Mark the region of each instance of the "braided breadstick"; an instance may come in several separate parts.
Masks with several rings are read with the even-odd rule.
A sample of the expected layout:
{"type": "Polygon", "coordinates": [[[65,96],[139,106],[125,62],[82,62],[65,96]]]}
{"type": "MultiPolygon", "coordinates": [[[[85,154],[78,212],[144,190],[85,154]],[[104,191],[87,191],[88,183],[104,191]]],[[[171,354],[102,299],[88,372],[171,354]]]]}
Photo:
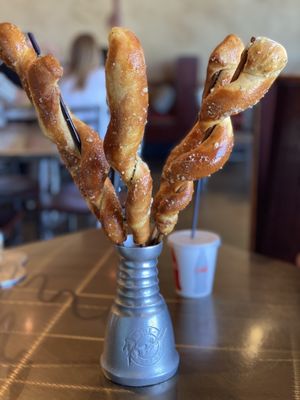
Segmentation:
{"type": "Polygon", "coordinates": [[[192,199],[194,188],[193,181],[176,182],[172,183],[163,178],[162,178],[159,189],[154,198],[152,210],[152,214],[155,221],[155,228],[152,237],[154,240],[163,235],[168,235],[174,228],[178,220],[178,215],[180,211],[187,207],[192,199]]]}
{"type": "Polygon", "coordinates": [[[8,67],[12,69],[18,74],[21,81],[22,85],[28,96],[31,101],[31,95],[28,87],[27,78],[26,78],[28,69],[30,65],[37,57],[35,52],[32,47],[28,46],[26,38],[22,32],[20,31],[18,27],[10,23],[1,23],[0,26],[0,58],[8,67]]]}
{"type": "MultiPolygon", "coordinates": [[[[229,158],[233,145],[233,137],[229,117],[243,111],[257,103],[264,95],[286,64],[287,60],[286,52],[282,46],[271,40],[264,38],[257,38],[252,41],[244,53],[242,59],[242,63],[232,78],[233,82],[218,82],[203,100],[199,117],[199,130],[205,133],[204,138],[209,134],[207,139],[202,141],[200,145],[186,152],[171,163],[164,172],[164,176],[171,180],[185,179],[194,180],[210,175],[220,169],[229,158]]],[[[230,78],[230,72],[227,77],[230,78]]]]}
{"type": "Polygon", "coordinates": [[[90,208],[101,222],[104,230],[114,243],[122,243],[125,239],[121,208],[112,184],[107,176],[109,171],[109,166],[105,158],[102,142],[97,132],[72,115],[73,121],[82,142],[81,154],[79,154],[72,140],[67,126],[62,114],[60,106],[60,92],[57,83],[58,79],[62,76],[62,69],[58,62],[53,56],[48,55],[43,57],[39,57],[31,66],[28,72],[28,82],[32,97],[33,103],[37,111],[42,128],[45,133],[57,146],[63,160],[70,172],[81,193],[86,200],[90,208]]]}
{"type": "MultiPolygon", "coordinates": [[[[211,90],[215,90],[219,86],[224,86],[230,82],[235,72],[243,51],[244,50],[244,46],[241,40],[235,35],[230,34],[212,51],[209,60],[204,88],[202,97],[203,99],[208,95],[211,90]]],[[[204,140],[205,132],[200,129],[199,118],[194,126],[184,139],[173,149],[169,155],[165,165],[164,170],[167,170],[168,166],[181,155],[188,152],[193,149],[194,149],[204,140]]]]}
{"type": "MultiPolygon", "coordinates": [[[[260,98],[264,95],[285,65],[287,61],[286,53],[282,46],[268,39],[260,38],[251,43],[247,51],[241,58],[241,65],[237,64],[242,49],[237,39],[233,39],[238,44],[238,50],[231,53],[232,57],[230,61],[231,67],[227,69],[226,73],[218,72],[217,76],[212,72],[215,59],[214,54],[225,54],[227,42],[232,41],[233,37],[227,37],[215,50],[210,58],[207,80],[205,86],[202,106],[197,123],[184,141],[175,148],[168,160],[163,172],[163,179],[169,181],[171,186],[173,182],[184,180],[192,181],[214,173],[224,165],[230,155],[233,144],[233,137],[230,116],[242,111],[258,102],[260,98]],[[227,104],[227,92],[230,99],[227,104]],[[235,81],[230,83],[230,79],[235,81]]],[[[154,216],[157,228],[162,234],[168,234],[174,227],[164,225],[165,216],[158,213],[160,197],[160,193],[166,189],[164,181],[154,201],[154,216]]]]}
{"type": "MultiPolygon", "coordinates": [[[[228,68],[225,79],[220,81],[221,73],[217,79],[217,84],[204,96],[198,123],[198,132],[204,132],[203,140],[208,136],[206,140],[201,141],[200,145],[196,146],[175,159],[164,171],[164,176],[171,180],[185,179],[194,180],[210,175],[222,167],[229,158],[233,145],[233,138],[229,116],[234,115],[256,104],[267,91],[286,63],[286,53],[282,46],[266,38],[257,38],[251,42],[249,46],[243,54],[241,64],[235,74],[233,68],[228,68]],[[231,78],[235,80],[230,83],[231,78]]],[[[208,71],[212,70],[209,62],[208,71]]],[[[223,51],[221,43],[219,50],[223,51]]],[[[206,88],[210,87],[207,81],[206,88]]]]}
{"type": "Polygon", "coordinates": [[[108,99],[111,114],[111,118],[108,130],[104,140],[104,148],[106,156],[111,166],[120,173],[128,188],[128,193],[126,203],[126,216],[128,225],[132,230],[135,243],[140,244],[146,244],[150,234],[150,209],[152,198],[152,180],[148,166],[141,159],[137,153],[142,140],[147,117],[148,97],[146,70],[143,52],[140,43],[134,34],[125,28],[113,28],[109,36],[109,50],[106,65],[106,80],[108,99]]]}
{"type": "Polygon", "coordinates": [[[210,93],[203,101],[200,114],[200,128],[204,131],[220,122],[228,116],[237,114],[254,105],[264,96],[287,62],[287,55],[285,49],[279,44],[267,38],[261,37],[252,40],[245,52],[244,58],[231,83],[220,87],[210,93]]]}
{"type": "Polygon", "coordinates": [[[240,38],[235,35],[231,34],[226,37],[213,51],[210,56],[208,64],[206,76],[206,80],[204,86],[203,94],[202,99],[206,98],[213,88],[214,89],[219,86],[224,86],[228,84],[231,80],[236,70],[237,65],[240,61],[242,54],[244,50],[244,45],[240,38]]]}
{"type": "MultiPolygon", "coordinates": [[[[223,123],[216,126],[206,141],[206,132],[201,127],[200,117],[192,129],[179,145],[174,148],[169,156],[163,171],[163,176],[172,182],[178,180],[195,180],[209,175],[217,171],[223,166],[230,156],[233,145],[233,133],[230,118],[227,118],[223,123]]],[[[242,41],[236,35],[228,35],[214,50],[210,57],[207,69],[207,75],[203,93],[203,101],[210,92],[215,90],[219,87],[229,84],[236,70],[241,58],[244,48],[242,41]]]]}
{"type": "Polygon", "coordinates": [[[20,75],[22,81],[37,112],[40,124],[46,136],[56,144],[62,158],[90,208],[100,220],[105,231],[112,241],[119,244],[125,240],[125,234],[122,217],[122,211],[111,182],[107,177],[109,166],[104,156],[103,145],[99,135],[84,123],[73,116],[73,120],[81,140],[82,145],[80,154],[74,144],[61,111],[60,102],[60,92],[57,82],[61,78],[63,70],[57,60],[53,56],[33,57],[23,66],[22,57],[28,47],[25,36],[13,24],[10,30],[4,23],[4,32],[14,32],[14,36],[10,37],[2,36],[3,23],[0,27],[0,53],[4,60],[9,60],[10,64],[20,75]],[[14,52],[10,52],[10,46],[3,46],[3,39],[6,45],[7,38],[9,37],[10,42],[14,43],[14,52]],[[22,48],[22,52],[17,52],[18,47],[22,48]],[[20,44],[16,41],[20,40],[20,44]]]}
{"type": "MultiPolygon", "coordinates": [[[[197,165],[207,159],[211,146],[206,147],[204,155],[203,148],[197,153],[190,154],[191,151],[201,144],[205,136],[205,132],[201,131],[198,120],[189,133],[171,152],[167,160],[164,168],[162,181],[158,192],[155,197],[153,207],[153,213],[157,229],[161,234],[166,235],[172,231],[177,222],[179,212],[185,208],[190,203],[193,193],[193,184],[192,179],[182,181],[180,187],[181,191],[179,195],[177,191],[178,182],[174,179],[167,180],[168,172],[169,167],[175,163],[178,158],[182,157],[187,153],[190,161],[197,165]],[[186,201],[182,203],[182,196],[186,201]]],[[[207,76],[204,89],[203,98],[212,88],[222,84],[229,83],[239,62],[244,47],[240,39],[233,35],[229,35],[216,48],[211,54],[207,70],[207,76]]],[[[225,157],[230,151],[232,144],[232,126],[231,128],[230,118],[226,125],[219,128],[215,134],[221,149],[225,149],[226,153],[225,157]]],[[[182,167],[177,175],[181,179],[182,167]]]]}

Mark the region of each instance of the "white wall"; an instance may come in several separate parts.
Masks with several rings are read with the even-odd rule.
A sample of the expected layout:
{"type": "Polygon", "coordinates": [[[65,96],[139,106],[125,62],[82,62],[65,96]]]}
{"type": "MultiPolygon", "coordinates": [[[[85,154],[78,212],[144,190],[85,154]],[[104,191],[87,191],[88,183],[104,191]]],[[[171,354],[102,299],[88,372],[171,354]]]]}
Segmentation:
{"type": "MultiPolygon", "coordinates": [[[[251,36],[266,35],[282,43],[287,49],[289,57],[289,65],[285,72],[300,73],[300,0],[202,0],[122,0],[123,24],[135,31],[140,38],[144,48],[150,77],[156,77],[162,74],[162,63],[172,61],[176,56],[184,54],[196,54],[202,58],[204,72],[209,52],[229,33],[236,33],[246,42],[251,36]]],[[[107,33],[106,21],[110,13],[111,5],[111,0],[0,0],[1,20],[14,22],[24,30],[30,30],[34,32],[43,46],[52,48],[61,59],[66,59],[69,44],[74,35],[83,31],[89,31],[95,34],[99,40],[99,44],[105,45],[107,33]]]]}

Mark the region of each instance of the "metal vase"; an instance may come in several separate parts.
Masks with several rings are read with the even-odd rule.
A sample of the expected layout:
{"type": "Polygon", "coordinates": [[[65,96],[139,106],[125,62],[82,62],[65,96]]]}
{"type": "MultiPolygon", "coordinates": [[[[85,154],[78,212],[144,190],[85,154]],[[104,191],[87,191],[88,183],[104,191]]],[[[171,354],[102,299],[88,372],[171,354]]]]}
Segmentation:
{"type": "Polygon", "coordinates": [[[167,380],[176,373],[179,362],[179,356],[175,348],[173,329],[168,310],[165,302],[159,291],[157,272],[157,259],[162,249],[162,243],[153,246],[143,247],[135,246],[130,235],[123,246],[116,246],[120,259],[117,283],[117,293],[108,318],[104,343],[104,349],[101,358],[101,365],[105,376],[116,383],[128,386],[144,386],[156,384],[167,380]]]}

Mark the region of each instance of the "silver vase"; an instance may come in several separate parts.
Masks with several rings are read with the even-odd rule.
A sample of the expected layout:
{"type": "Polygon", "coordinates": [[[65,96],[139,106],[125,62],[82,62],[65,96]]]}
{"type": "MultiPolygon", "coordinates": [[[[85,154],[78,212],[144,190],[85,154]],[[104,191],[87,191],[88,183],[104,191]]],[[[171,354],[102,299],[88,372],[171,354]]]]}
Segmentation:
{"type": "Polygon", "coordinates": [[[123,246],[116,246],[120,259],[117,283],[117,293],[108,318],[104,343],[104,349],[101,358],[101,365],[105,376],[116,383],[128,386],[144,386],[156,384],[167,380],[176,373],[179,362],[179,357],[175,347],[173,329],[168,310],[165,302],[159,291],[157,272],[157,259],[162,249],[162,244],[144,247],[136,247],[133,243],[132,237],[130,235],[123,246]]]}

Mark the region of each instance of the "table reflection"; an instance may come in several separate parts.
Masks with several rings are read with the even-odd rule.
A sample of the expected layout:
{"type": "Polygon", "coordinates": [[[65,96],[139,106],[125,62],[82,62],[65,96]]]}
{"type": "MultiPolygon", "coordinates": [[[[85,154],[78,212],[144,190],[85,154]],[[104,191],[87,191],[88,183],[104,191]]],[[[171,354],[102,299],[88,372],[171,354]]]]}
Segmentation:
{"type": "Polygon", "coordinates": [[[174,319],[175,329],[177,333],[176,338],[176,343],[185,344],[187,343],[206,348],[216,347],[218,340],[218,327],[215,312],[215,301],[213,295],[198,299],[184,299],[176,304],[175,311],[175,317],[174,319]]]}

